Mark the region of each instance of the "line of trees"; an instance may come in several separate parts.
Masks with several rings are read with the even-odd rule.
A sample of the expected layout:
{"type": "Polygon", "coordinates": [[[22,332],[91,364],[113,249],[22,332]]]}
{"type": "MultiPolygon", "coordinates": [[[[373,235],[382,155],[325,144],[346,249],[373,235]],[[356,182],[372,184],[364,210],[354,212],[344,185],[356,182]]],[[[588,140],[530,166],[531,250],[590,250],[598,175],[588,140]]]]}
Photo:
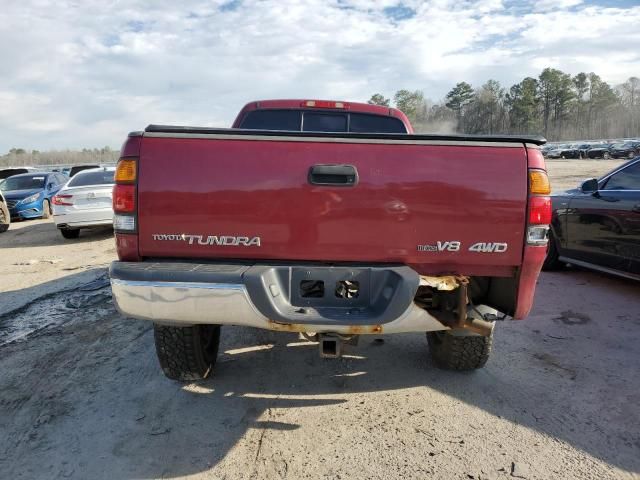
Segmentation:
{"type": "MultiPolygon", "coordinates": [[[[422,91],[398,90],[393,97],[393,104],[408,116],[417,132],[433,133],[512,134],[541,134],[550,141],[610,139],[640,136],[640,78],[632,77],[622,84],[613,87],[594,73],[579,73],[574,76],[552,68],[545,68],[537,78],[528,77],[507,89],[492,78],[476,89],[466,82],[457,83],[440,102],[434,102],[426,98],[422,91]]],[[[43,152],[14,148],[0,158],[0,166],[21,166],[89,163],[111,163],[117,161],[118,151],[107,147],[101,148],[43,152]]],[[[391,106],[392,100],[376,92],[368,103],[391,106]]]]}
{"type": "Polygon", "coordinates": [[[37,150],[28,151],[22,148],[12,148],[7,154],[0,156],[0,167],[12,166],[57,165],[91,163],[116,163],[120,152],[107,146],[102,148],[87,149],[87,148],[77,151],[70,150],[58,151],[49,151],[41,152],[37,150]]]}
{"type": "MultiPolygon", "coordinates": [[[[595,73],[580,73],[574,76],[552,68],[545,68],[537,78],[528,77],[507,89],[502,87],[498,81],[490,79],[477,89],[465,81],[456,84],[441,102],[433,102],[427,99],[422,91],[398,90],[393,97],[393,104],[410,118],[417,132],[445,133],[450,132],[481,134],[543,134],[549,141],[640,137],[640,78],[632,77],[622,84],[612,87],[595,73]]],[[[372,96],[368,103],[391,106],[391,100],[378,93],[372,96]]]]}

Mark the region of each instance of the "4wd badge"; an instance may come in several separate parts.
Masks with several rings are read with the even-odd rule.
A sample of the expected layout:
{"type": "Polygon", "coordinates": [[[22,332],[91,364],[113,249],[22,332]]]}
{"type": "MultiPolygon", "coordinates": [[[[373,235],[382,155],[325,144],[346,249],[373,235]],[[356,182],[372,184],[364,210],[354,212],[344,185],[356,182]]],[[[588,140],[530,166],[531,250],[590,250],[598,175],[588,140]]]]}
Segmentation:
{"type": "MultiPolygon", "coordinates": [[[[462,247],[462,243],[459,241],[438,241],[434,244],[423,244],[417,245],[417,250],[421,252],[459,252],[462,247]]],[[[471,252],[484,253],[502,253],[506,252],[508,248],[508,244],[503,242],[476,242],[470,246],[467,250],[471,252]]]]}

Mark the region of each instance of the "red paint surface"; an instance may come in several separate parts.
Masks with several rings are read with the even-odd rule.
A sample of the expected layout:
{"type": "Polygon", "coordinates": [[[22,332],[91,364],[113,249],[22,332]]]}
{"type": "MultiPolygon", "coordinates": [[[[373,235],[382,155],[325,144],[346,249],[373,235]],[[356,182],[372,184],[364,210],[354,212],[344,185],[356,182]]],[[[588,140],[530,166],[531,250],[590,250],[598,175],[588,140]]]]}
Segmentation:
{"type": "Polygon", "coordinates": [[[527,160],[525,147],[401,145],[160,138],[144,137],[142,144],[138,187],[139,254],[144,256],[222,259],[227,258],[274,260],[376,262],[395,262],[409,265],[421,273],[441,273],[510,275],[522,262],[527,196],[527,160]],[[308,169],[315,164],[344,164],[356,165],[360,181],[356,187],[331,187],[310,185],[307,181],[308,169]],[[186,242],[153,240],[152,234],[186,234],[201,235],[260,236],[262,247],[190,245],[186,242]],[[460,252],[418,252],[417,244],[434,244],[438,241],[462,241],[460,252]],[[510,248],[504,253],[469,252],[468,248],[475,242],[507,242],[510,248]]]}
{"type": "Polygon", "coordinates": [[[137,234],[131,234],[115,233],[116,248],[119,260],[133,262],[140,261],[140,257],[138,253],[138,238],[137,234]]]}
{"type": "Polygon", "coordinates": [[[540,149],[536,148],[528,148],[527,150],[528,158],[528,162],[529,168],[541,169],[546,171],[546,166],[545,161],[540,149]]]}
{"type": "Polygon", "coordinates": [[[518,279],[518,289],[515,313],[513,318],[518,319],[522,319],[526,317],[532,308],[537,280],[548,249],[544,246],[526,246],[524,250],[524,256],[522,266],[519,272],[518,279]]]}
{"type": "Polygon", "coordinates": [[[121,148],[120,157],[136,157],[139,155],[143,136],[134,136],[132,137],[128,137],[126,141],[123,144],[121,148]]]}

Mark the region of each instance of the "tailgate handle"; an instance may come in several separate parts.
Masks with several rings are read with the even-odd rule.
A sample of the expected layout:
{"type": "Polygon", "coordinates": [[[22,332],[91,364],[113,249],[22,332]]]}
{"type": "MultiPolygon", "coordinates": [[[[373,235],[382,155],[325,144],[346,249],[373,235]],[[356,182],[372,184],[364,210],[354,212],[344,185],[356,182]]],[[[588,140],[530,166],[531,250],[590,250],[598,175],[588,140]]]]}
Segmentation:
{"type": "Polygon", "coordinates": [[[308,178],[309,183],[315,185],[348,186],[353,186],[357,184],[358,180],[358,173],[356,167],[351,165],[315,165],[310,168],[308,178]]]}

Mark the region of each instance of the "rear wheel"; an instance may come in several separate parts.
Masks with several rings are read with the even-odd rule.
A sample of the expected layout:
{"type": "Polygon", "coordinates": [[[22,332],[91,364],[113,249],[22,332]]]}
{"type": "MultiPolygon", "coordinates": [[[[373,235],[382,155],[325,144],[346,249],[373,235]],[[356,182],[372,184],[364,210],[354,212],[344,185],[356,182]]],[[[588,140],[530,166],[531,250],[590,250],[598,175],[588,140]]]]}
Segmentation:
{"type": "Polygon", "coordinates": [[[0,203],[0,233],[2,233],[8,230],[9,228],[11,219],[10,218],[10,213],[5,203],[0,203]]]}
{"type": "Polygon", "coordinates": [[[488,336],[483,336],[468,332],[446,331],[441,331],[437,332],[427,332],[427,338],[431,356],[436,366],[443,369],[464,371],[482,368],[488,360],[491,352],[492,346],[493,332],[488,336]]]}
{"type": "Polygon", "coordinates": [[[80,230],[78,229],[73,229],[63,228],[65,229],[60,229],[60,231],[62,235],[65,239],[77,239],[79,236],[80,230]]]}
{"type": "Polygon", "coordinates": [[[43,202],[43,211],[42,218],[44,219],[48,219],[50,218],[52,213],[51,210],[51,206],[49,201],[45,199],[43,202]]]}
{"type": "Polygon", "coordinates": [[[157,357],[164,374],[171,379],[181,381],[192,381],[207,378],[216,362],[220,338],[220,325],[197,325],[189,327],[180,327],[166,326],[154,324],[154,334],[157,357]]]}
{"type": "Polygon", "coordinates": [[[611,157],[609,152],[604,152],[603,155],[603,159],[607,160],[611,157]]]}
{"type": "Polygon", "coordinates": [[[634,158],[635,154],[632,150],[631,152],[628,153],[627,157],[630,159],[634,158]]]}
{"type": "Polygon", "coordinates": [[[557,249],[555,237],[551,231],[549,231],[549,236],[546,256],[542,268],[545,271],[550,271],[559,269],[564,265],[559,259],[559,254],[557,249]]]}

